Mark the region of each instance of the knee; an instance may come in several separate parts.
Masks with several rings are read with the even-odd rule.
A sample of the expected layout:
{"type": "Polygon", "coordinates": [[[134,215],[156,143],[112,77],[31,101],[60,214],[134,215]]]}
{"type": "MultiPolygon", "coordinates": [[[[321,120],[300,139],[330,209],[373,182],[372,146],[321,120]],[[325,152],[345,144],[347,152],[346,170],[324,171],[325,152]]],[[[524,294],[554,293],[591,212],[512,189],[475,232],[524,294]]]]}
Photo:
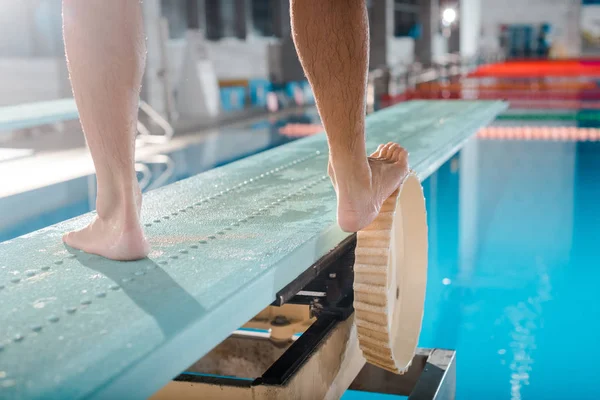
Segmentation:
{"type": "MultiPolygon", "coordinates": [[[[65,8],[69,9],[72,8],[77,3],[82,0],[62,0],[62,5],[64,10],[65,8]]],[[[83,0],[84,1],[86,0],[83,0]]]]}
{"type": "Polygon", "coordinates": [[[101,1],[95,0],[62,0],[63,18],[67,18],[72,16],[76,14],[81,14],[86,12],[93,12],[92,10],[102,4],[101,1]]]}
{"type": "Polygon", "coordinates": [[[63,20],[65,21],[69,21],[72,17],[73,15],[76,11],[78,3],[83,2],[85,2],[85,0],[62,0],[62,8],[63,20]]]}
{"type": "Polygon", "coordinates": [[[89,4],[93,3],[92,1],[80,0],[62,0],[63,7],[73,7],[78,5],[81,4],[85,5],[86,3],[89,4]]]}

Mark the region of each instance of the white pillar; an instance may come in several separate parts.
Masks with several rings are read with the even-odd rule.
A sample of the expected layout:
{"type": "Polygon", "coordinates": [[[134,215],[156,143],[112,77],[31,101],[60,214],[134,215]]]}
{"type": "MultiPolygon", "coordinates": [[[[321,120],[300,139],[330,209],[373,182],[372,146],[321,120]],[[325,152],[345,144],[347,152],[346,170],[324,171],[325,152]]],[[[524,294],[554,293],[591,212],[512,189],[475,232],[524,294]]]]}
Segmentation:
{"type": "Polygon", "coordinates": [[[419,4],[419,16],[422,29],[421,36],[417,41],[415,45],[415,49],[418,61],[424,64],[428,64],[432,62],[435,57],[439,55],[438,53],[443,52],[439,42],[440,12],[440,7],[439,0],[423,0],[418,2],[419,4]]]}
{"type": "Polygon", "coordinates": [[[460,14],[459,20],[460,26],[460,55],[468,57],[475,56],[478,50],[481,33],[481,0],[460,0],[459,10],[460,14]]]}
{"type": "Polygon", "coordinates": [[[147,61],[142,91],[142,98],[153,108],[163,116],[168,117],[168,111],[166,97],[165,79],[167,67],[164,63],[163,50],[161,43],[161,19],[162,17],[160,0],[145,0],[142,2],[144,19],[147,50],[147,61]]]}
{"type": "Polygon", "coordinates": [[[382,66],[389,65],[388,54],[388,50],[389,44],[393,37],[394,23],[394,0],[376,0],[371,3],[370,12],[370,65],[370,69],[378,68],[382,66]]]}

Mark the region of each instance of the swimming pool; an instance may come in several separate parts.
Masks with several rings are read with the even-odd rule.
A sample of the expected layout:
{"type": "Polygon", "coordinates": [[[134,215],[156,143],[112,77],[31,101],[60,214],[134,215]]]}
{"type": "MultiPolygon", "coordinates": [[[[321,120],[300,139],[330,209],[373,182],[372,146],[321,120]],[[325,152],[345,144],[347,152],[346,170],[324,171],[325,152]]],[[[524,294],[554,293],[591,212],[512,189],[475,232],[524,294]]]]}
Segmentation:
{"type": "MultiPolygon", "coordinates": [[[[595,287],[600,277],[595,254],[600,216],[594,201],[600,197],[600,185],[596,184],[600,163],[600,144],[596,142],[500,141],[475,139],[423,183],[427,203],[429,231],[429,280],[420,346],[457,349],[457,399],[555,399],[563,398],[594,399],[600,397],[600,391],[592,383],[595,376],[595,358],[600,352],[593,347],[597,318],[600,314],[595,287]],[[586,344],[585,353],[578,345],[586,344]]],[[[279,135],[277,127],[283,121],[263,121],[256,129],[268,129],[270,139],[252,146],[241,146],[241,140],[256,141],[250,132],[230,136],[227,141],[188,147],[170,155],[177,163],[177,173],[170,179],[177,180],[247,155],[242,149],[257,151],[293,140],[279,135]],[[236,143],[238,148],[206,162],[199,162],[219,144],[236,143]]],[[[50,216],[40,216],[32,225],[17,227],[23,231],[31,230],[86,211],[87,204],[69,204],[50,216]]],[[[349,393],[344,399],[380,398],[376,395],[349,393]]]]}
{"type": "Polygon", "coordinates": [[[600,169],[600,142],[496,141],[474,140],[452,162],[445,165],[424,184],[428,206],[430,233],[429,281],[420,346],[457,349],[457,399],[595,399],[600,397],[600,390],[592,383],[596,374],[596,358],[600,353],[594,346],[600,308],[596,288],[600,275],[596,253],[600,212],[595,204],[600,195],[598,176],[600,169]]]}

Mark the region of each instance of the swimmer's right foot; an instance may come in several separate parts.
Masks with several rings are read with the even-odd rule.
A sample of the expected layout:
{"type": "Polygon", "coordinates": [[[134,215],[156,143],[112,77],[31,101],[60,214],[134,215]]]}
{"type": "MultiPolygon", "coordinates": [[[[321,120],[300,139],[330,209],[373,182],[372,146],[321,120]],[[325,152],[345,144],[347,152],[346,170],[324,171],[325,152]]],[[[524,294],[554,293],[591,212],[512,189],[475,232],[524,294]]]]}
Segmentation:
{"type": "Polygon", "coordinates": [[[357,232],[370,224],[377,216],[384,201],[398,188],[409,171],[408,162],[408,153],[399,145],[395,143],[382,144],[369,158],[362,157],[358,160],[353,157],[331,157],[329,164],[329,174],[337,194],[338,205],[337,212],[338,223],[345,232],[357,232]]]}

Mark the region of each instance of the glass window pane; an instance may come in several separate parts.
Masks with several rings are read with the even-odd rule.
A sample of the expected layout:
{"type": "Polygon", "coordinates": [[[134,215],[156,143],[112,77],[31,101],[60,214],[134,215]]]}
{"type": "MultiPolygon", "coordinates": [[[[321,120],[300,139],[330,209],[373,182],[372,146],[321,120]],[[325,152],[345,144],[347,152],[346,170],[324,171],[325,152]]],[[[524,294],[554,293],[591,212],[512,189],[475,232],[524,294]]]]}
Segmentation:
{"type": "Polygon", "coordinates": [[[265,36],[269,37],[274,36],[273,17],[270,6],[271,0],[252,0],[252,16],[253,22],[254,34],[258,36],[265,36]]]}
{"type": "Polygon", "coordinates": [[[188,27],[187,25],[186,2],[182,1],[161,0],[162,15],[167,19],[169,28],[169,38],[175,39],[184,37],[188,27]]]}

